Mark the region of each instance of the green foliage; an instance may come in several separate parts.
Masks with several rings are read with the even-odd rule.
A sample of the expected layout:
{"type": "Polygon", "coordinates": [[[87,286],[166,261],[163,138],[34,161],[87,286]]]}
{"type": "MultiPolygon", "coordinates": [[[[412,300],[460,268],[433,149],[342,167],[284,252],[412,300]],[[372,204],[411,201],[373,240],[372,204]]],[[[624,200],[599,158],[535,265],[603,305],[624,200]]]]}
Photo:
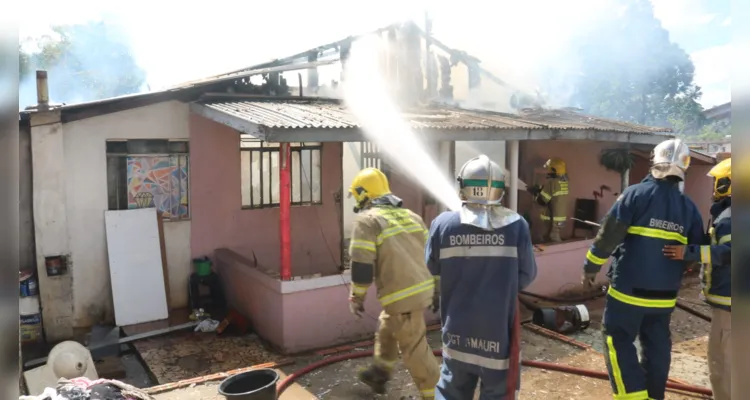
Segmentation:
{"type": "Polygon", "coordinates": [[[633,167],[635,163],[634,157],[628,149],[610,149],[602,151],[600,158],[600,164],[608,170],[623,174],[633,167]]]}
{"type": "Polygon", "coordinates": [[[34,92],[33,71],[37,69],[47,69],[51,100],[55,102],[79,102],[95,100],[139,92],[144,84],[146,73],[136,63],[126,39],[115,27],[102,22],[92,22],[84,24],[53,26],[51,34],[36,38],[27,38],[25,45],[20,47],[19,68],[22,83],[20,100],[28,105],[35,103],[34,98],[23,90],[34,92]]]}
{"type": "Polygon", "coordinates": [[[671,42],[668,33],[654,16],[651,3],[647,0],[618,0],[620,7],[613,7],[612,14],[590,29],[578,42],[576,47],[581,63],[580,77],[577,81],[575,100],[587,113],[604,117],[653,126],[672,126],[678,132],[695,132],[706,123],[699,100],[701,96],[701,89],[694,84],[694,65],[688,54],[676,44],[671,42]]]}

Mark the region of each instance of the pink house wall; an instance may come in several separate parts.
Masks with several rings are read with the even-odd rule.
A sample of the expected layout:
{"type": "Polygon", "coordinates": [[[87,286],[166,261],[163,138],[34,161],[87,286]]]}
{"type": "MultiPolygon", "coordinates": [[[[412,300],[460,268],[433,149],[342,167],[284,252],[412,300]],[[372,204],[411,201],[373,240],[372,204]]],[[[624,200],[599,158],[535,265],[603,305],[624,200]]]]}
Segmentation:
{"type": "MultiPolygon", "coordinates": [[[[255,258],[262,269],[276,272],[279,268],[279,208],[250,210],[242,209],[241,203],[239,131],[192,113],[190,117],[191,173],[191,183],[190,194],[192,219],[191,234],[191,251],[193,257],[207,256],[212,257],[217,248],[229,248],[251,259],[255,258]]],[[[341,260],[341,204],[335,200],[334,195],[340,192],[342,180],[342,148],[340,143],[324,143],[322,153],[322,205],[308,206],[293,206],[291,210],[292,238],[292,276],[337,273],[341,260]]]]}
{"type": "MultiPolygon", "coordinates": [[[[519,178],[529,185],[535,183],[535,175],[537,179],[536,183],[543,183],[540,179],[544,174],[543,164],[551,157],[560,157],[566,162],[569,179],[569,193],[568,216],[573,217],[575,208],[575,199],[580,198],[597,200],[597,220],[601,219],[606,213],[619,195],[621,183],[619,174],[608,170],[599,164],[600,152],[605,149],[616,148],[619,144],[600,142],[578,141],[521,141],[520,146],[519,166],[520,164],[519,178]],[[601,197],[595,197],[593,192],[599,192],[602,185],[608,186],[612,191],[604,191],[601,197]]],[[[519,195],[519,210],[521,214],[528,212],[532,219],[532,233],[534,238],[542,235],[545,227],[539,217],[541,207],[534,204],[533,200],[529,194],[522,191],[519,195]]],[[[563,231],[563,237],[571,237],[573,228],[573,224],[569,221],[563,231]]]]}

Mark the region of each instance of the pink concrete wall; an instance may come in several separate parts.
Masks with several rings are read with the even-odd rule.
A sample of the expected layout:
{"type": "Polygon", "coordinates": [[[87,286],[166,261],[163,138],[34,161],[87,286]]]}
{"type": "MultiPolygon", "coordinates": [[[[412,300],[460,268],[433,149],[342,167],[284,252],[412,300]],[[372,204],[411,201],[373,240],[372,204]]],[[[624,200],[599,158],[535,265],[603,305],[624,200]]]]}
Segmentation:
{"type": "MultiPolygon", "coordinates": [[[[288,354],[298,353],[310,350],[329,347],[365,338],[371,338],[377,326],[377,319],[381,309],[377,301],[374,287],[368,291],[365,304],[365,317],[357,319],[349,312],[348,301],[349,286],[347,278],[342,274],[340,282],[333,281],[333,285],[305,290],[290,290],[289,286],[296,284],[314,284],[316,280],[336,278],[335,277],[307,279],[303,281],[283,282],[268,276],[255,268],[253,261],[229,249],[216,249],[216,264],[224,285],[228,301],[233,307],[252,321],[255,331],[281,351],[288,354]]],[[[430,324],[438,321],[440,317],[426,310],[425,315],[426,323],[430,324]]]]}
{"type": "MultiPolygon", "coordinates": [[[[585,255],[593,240],[579,240],[546,246],[540,251],[535,252],[538,271],[537,277],[526,290],[538,294],[555,296],[570,293],[581,292],[582,271],[585,255]]],[[[606,276],[610,262],[607,262],[602,268],[597,278],[597,282],[604,284],[609,280],[606,276]]]]}
{"type": "MultiPolygon", "coordinates": [[[[604,216],[616,199],[620,189],[620,174],[607,170],[599,164],[600,153],[603,149],[616,148],[618,144],[598,142],[568,141],[521,141],[520,146],[519,166],[520,164],[519,178],[529,185],[536,183],[542,184],[544,173],[543,165],[550,157],[560,157],[566,162],[569,179],[569,192],[568,217],[574,216],[575,199],[580,198],[597,200],[597,220],[604,216]],[[611,191],[604,191],[602,197],[594,196],[594,191],[599,192],[602,185],[610,186],[611,191]]],[[[532,233],[534,238],[540,237],[544,231],[544,225],[539,217],[542,208],[535,204],[528,192],[519,192],[519,213],[529,212],[532,219],[532,233]]],[[[569,221],[562,233],[564,238],[572,235],[573,224],[569,221]]]]}
{"type": "MultiPolygon", "coordinates": [[[[278,272],[279,264],[279,209],[242,210],[241,202],[239,133],[231,128],[191,113],[190,117],[191,173],[191,250],[193,258],[205,255],[211,257],[216,248],[230,248],[249,258],[256,258],[260,268],[278,272]]],[[[342,148],[340,143],[325,143],[322,152],[322,205],[312,206],[294,206],[291,210],[292,238],[292,275],[297,276],[319,273],[326,274],[337,273],[341,260],[341,204],[334,200],[334,195],[341,190],[342,176],[342,148]]]]}

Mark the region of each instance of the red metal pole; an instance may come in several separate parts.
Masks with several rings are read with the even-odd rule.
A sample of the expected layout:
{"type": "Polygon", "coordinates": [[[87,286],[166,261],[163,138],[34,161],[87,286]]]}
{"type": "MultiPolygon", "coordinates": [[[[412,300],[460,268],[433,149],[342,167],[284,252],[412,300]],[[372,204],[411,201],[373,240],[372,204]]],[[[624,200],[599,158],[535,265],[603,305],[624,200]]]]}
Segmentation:
{"type": "Polygon", "coordinates": [[[291,208],[290,167],[291,155],[289,143],[281,143],[280,146],[279,195],[280,211],[280,273],[282,280],[291,280],[291,229],[290,212],[291,208]]]}

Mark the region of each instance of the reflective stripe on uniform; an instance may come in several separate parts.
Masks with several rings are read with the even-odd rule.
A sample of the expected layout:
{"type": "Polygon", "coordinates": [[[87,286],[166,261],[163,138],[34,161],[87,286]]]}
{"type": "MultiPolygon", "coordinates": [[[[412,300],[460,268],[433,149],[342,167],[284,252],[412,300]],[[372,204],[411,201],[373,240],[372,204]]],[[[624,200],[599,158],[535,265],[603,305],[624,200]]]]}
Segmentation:
{"type": "Polygon", "coordinates": [[[351,285],[352,289],[352,292],[354,295],[361,296],[365,295],[368,289],[369,285],[365,286],[366,285],[360,285],[352,283],[351,285]]]}
{"type": "Polygon", "coordinates": [[[553,197],[544,191],[542,191],[538,194],[540,195],[547,201],[548,201],[553,197]]]}
{"type": "Polygon", "coordinates": [[[413,233],[423,231],[422,225],[416,224],[408,224],[410,225],[397,226],[393,226],[385,229],[378,235],[377,240],[377,244],[381,245],[384,241],[386,239],[402,233],[413,233]]]}
{"type": "Polygon", "coordinates": [[[423,397],[434,397],[435,395],[435,389],[433,388],[431,389],[429,389],[421,390],[420,393],[423,397]]]}
{"type": "Polygon", "coordinates": [[[518,254],[517,247],[509,246],[473,246],[469,247],[457,246],[456,247],[442,248],[440,250],[440,258],[441,260],[445,259],[463,257],[504,257],[517,258],[518,254]]]}
{"type": "Polygon", "coordinates": [[[627,233],[642,236],[660,239],[669,240],[673,240],[678,242],[684,245],[686,245],[688,241],[687,237],[676,232],[671,232],[659,229],[642,227],[636,226],[632,226],[628,228],[627,233]]]}
{"type": "Polygon", "coordinates": [[[731,297],[723,296],[716,295],[710,294],[706,291],[704,294],[704,296],[706,300],[715,304],[730,307],[732,306],[731,301],[731,297]]]}
{"type": "Polygon", "coordinates": [[[700,262],[706,264],[711,264],[711,250],[710,246],[706,245],[702,246],[700,246],[700,262]]]}
{"type": "Polygon", "coordinates": [[[507,370],[509,366],[509,359],[495,359],[467,353],[447,348],[449,347],[444,346],[442,352],[443,357],[489,369],[498,370],[507,370]]]}
{"type": "Polygon", "coordinates": [[[353,249],[359,249],[367,251],[376,252],[376,243],[371,241],[359,240],[355,239],[350,241],[350,248],[353,249]]]}
{"type": "Polygon", "coordinates": [[[598,265],[602,265],[607,262],[607,258],[601,258],[596,256],[589,250],[586,255],[586,259],[594,264],[598,265]]]}
{"type": "Polygon", "coordinates": [[[730,242],[731,242],[731,234],[727,234],[729,235],[722,236],[722,237],[718,239],[718,244],[724,244],[730,242]]]}
{"type": "Polygon", "coordinates": [[[416,294],[424,292],[430,290],[430,291],[434,290],[435,286],[435,280],[432,278],[412,286],[396,292],[381,297],[379,300],[382,306],[386,306],[395,302],[399,301],[416,294]]]}
{"type": "Polygon", "coordinates": [[[655,308],[671,308],[676,306],[677,299],[658,300],[641,298],[628,295],[618,291],[611,286],[610,286],[607,293],[615,299],[624,303],[640,307],[655,308]]]}
{"type": "Polygon", "coordinates": [[[548,216],[543,214],[541,215],[540,216],[541,220],[546,221],[553,220],[551,221],[558,222],[565,222],[567,219],[567,217],[555,217],[551,218],[548,216]]]}
{"type": "Polygon", "coordinates": [[[614,399],[623,400],[643,400],[648,398],[648,392],[644,390],[627,394],[618,359],[617,352],[613,344],[613,340],[611,336],[606,336],[606,342],[608,351],[607,353],[610,363],[612,371],[612,378],[615,384],[616,392],[613,396],[614,399]]]}

